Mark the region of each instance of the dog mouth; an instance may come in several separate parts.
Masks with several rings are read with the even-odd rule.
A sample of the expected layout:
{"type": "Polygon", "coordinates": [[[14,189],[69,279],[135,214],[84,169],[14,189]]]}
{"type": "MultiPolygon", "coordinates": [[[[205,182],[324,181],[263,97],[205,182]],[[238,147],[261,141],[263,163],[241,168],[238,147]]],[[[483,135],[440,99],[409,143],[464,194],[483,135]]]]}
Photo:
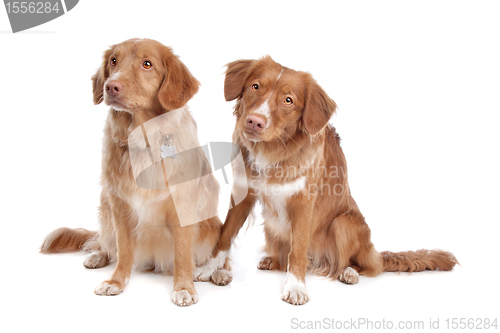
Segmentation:
{"type": "Polygon", "coordinates": [[[107,105],[118,111],[125,111],[129,112],[134,108],[129,105],[118,99],[114,98],[105,98],[104,102],[107,105]]]}
{"type": "Polygon", "coordinates": [[[261,142],[262,140],[262,138],[255,131],[247,129],[245,129],[242,134],[244,138],[255,143],[256,142],[261,142]]]}

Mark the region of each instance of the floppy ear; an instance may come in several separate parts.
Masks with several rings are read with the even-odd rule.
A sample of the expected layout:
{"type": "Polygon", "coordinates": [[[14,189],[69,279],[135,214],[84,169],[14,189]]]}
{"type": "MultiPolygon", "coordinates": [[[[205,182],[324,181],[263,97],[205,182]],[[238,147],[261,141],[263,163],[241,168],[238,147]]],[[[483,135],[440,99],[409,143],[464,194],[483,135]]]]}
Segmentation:
{"type": "Polygon", "coordinates": [[[92,77],[93,101],[95,105],[100,104],[103,100],[103,88],[104,83],[109,76],[109,59],[112,54],[114,46],[104,52],[102,66],[98,70],[92,77]]]}
{"type": "Polygon", "coordinates": [[[317,83],[311,76],[308,86],[306,98],[303,114],[303,121],[305,128],[310,135],[315,135],[326,125],[337,108],[336,104],[317,83]]]}
{"type": "Polygon", "coordinates": [[[164,51],[163,58],[164,63],[167,72],[159,89],[158,94],[158,99],[161,105],[167,110],[172,110],[180,108],[183,106],[198,92],[200,84],[198,80],[194,78],[187,68],[179,59],[176,55],[174,55],[168,48],[164,51]]]}
{"type": "Polygon", "coordinates": [[[237,60],[226,65],[227,69],[225,73],[224,92],[225,97],[226,101],[231,101],[241,96],[243,92],[244,88],[243,86],[249,74],[252,67],[256,60],[237,60]]]}

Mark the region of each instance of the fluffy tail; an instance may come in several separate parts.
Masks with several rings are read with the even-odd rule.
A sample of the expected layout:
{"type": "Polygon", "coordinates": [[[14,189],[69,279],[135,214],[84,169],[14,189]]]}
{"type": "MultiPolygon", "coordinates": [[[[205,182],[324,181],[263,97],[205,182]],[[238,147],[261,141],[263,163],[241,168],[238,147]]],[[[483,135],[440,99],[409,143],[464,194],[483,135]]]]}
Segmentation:
{"type": "Polygon", "coordinates": [[[96,231],[91,231],[81,228],[77,229],[73,229],[62,227],[51,232],[46,238],[40,249],[40,253],[50,253],[65,252],[78,251],[84,249],[89,249],[96,246],[97,233],[96,231]],[[95,242],[96,244],[90,244],[95,242]]]}
{"type": "Polygon", "coordinates": [[[383,270],[387,272],[417,272],[425,270],[437,270],[448,271],[453,269],[453,268],[458,262],[455,256],[450,252],[439,250],[430,250],[420,249],[422,250],[414,251],[400,252],[396,253],[387,251],[381,253],[383,257],[383,270]]]}

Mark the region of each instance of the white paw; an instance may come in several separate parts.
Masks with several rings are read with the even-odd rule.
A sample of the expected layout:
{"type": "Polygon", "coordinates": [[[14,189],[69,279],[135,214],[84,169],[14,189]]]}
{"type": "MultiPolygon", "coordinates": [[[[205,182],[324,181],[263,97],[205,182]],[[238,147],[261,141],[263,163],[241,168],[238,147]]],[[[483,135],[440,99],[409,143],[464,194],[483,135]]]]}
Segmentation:
{"type": "Polygon", "coordinates": [[[228,284],[232,281],[232,274],[229,270],[223,269],[219,269],[221,270],[216,270],[211,276],[211,281],[215,284],[220,286],[224,286],[228,284]]]}
{"type": "Polygon", "coordinates": [[[183,290],[174,291],[171,298],[174,303],[179,306],[188,306],[197,303],[199,299],[197,294],[192,294],[191,295],[189,291],[183,289],[183,290]]]}
{"type": "Polygon", "coordinates": [[[354,284],[358,283],[359,279],[359,274],[357,271],[350,267],[346,267],[340,275],[339,278],[340,281],[347,284],[354,284]]]}
{"type": "Polygon", "coordinates": [[[84,260],[83,265],[87,268],[93,269],[96,268],[100,268],[104,267],[107,263],[107,258],[105,253],[103,252],[92,252],[84,257],[84,260]]]}
{"type": "Polygon", "coordinates": [[[293,305],[303,305],[309,301],[309,297],[306,290],[305,283],[297,279],[297,278],[294,274],[288,273],[285,280],[285,284],[282,296],[282,300],[289,303],[293,305]]]}
{"type": "Polygon", "coordinates": [[[122,289],[117,282],[113,281],[104,281],[98,286],[96,288],[94,292],[95,294],[99,295],[112,296],[117,295],[121,293],[122,289]]]}
{"type": "Polygon", "coordinates": [[[211,258],[204,264],[198,267],[193,270],[193,281],[197,282],[198,281],[202,281],[206,282],[211,280],[211,275],[218,269],[222,269],[225,263],[226,259],[228,255],[228,251],[221,251],[215,258],[211,258]]]}
{"type": "Polygon", "coordinates": [[[263,270],[269,270],[276,269],[277,267],[276,260],[270,257],[263,257],[259,263],[257,267],[258,269],[263,270]]]}
{"type": "MultiPolygon", "coordinates": [[[[197,282],[201,281],[205,282],[210,281],[210,279],[211,275],[215,272],[216,268],[212,268],[214,267],[208,262],[200,267],[196,267],[193,271],[193,281],[197,282]]],[[[214,259],[208,259],[210,260],[208,261],[212,260],[214,259]]]]}

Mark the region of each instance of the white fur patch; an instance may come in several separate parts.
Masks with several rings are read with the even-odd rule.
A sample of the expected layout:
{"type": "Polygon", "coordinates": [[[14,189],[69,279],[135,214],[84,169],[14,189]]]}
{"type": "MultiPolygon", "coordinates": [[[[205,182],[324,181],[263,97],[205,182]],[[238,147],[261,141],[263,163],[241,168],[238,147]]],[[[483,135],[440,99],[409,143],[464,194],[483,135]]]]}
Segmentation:
{"type": "MultiPolygon", "coordinates": [[[[305,188],[306,178],[305,176],[301,176],[290,182],[284,183],[277,183],[269,184],[265,181],[258,179],[252,179],[248,181],[248,185],[255,190],[258,195],[269,196],[280,196],[288,198],[296,194],[301,191],[305,188]]],[[[241,182],[241,179],[237,180],[241,182]]]]}
{"type": "Polygon", "coordinates": [[[291,226],[287,209],[286,205],[287,203],[288,196],[278,195],[273,195],[266,198],[266,203],[268,204],[263,206],[262,214],[266,228],[277,236],[288,239],[291,231],[291,226]]]}
{"type": "Polygon", "coordinates": [[[229,284],[232,280],[232,274],[229,270],[223,269],[218,269],[211,275],[211,279],[213,283],[217,285],[222,286],[229,284]]]}
{"type": "Polygon", "coordinates": [[[269,100],[271,97],[274,91],[276,84],[280,78],[282,74],[283,70],[282,69],[276,80],[273,86],[273,88],[270,95],[266,101],[266,102],[269,101],[269,100]]]}
{"type": "Polygon", "coordinates": [[[248,159],[251,164],[252,164],[251,167],[260,173],[264,172],[273,165],[271,163],[264,154],[260,152],[258,152],[254,155],[256,156],[250,155],[248,159]]]}
{"type": "Polygon", "coordinates": [[[84,260],[83,265],[87,268],[100,268],[105,266],[107,259],[108,258],[105,258],[103,253],[101,252],[96,251],[89,254],[84,257],[84,260]]]}
{"type": "Polygon", "coordinates": [[[197,303],[199,299],[197,295],[196,294],[192,295],[186,290],[177,290],[179,291],[174,291],[171,298],[174,303],[179,306],[188,306],[197,303]]]}
{"type": "Polygon", "coordinates": [[[292,273],[288,272],[285,280],[285,284],[282,296],[282,300],[294,305],[301,305],[307,303],[309,299],[305,285],[305,283],[301,281],[292,273]]]}
{"type": "Polygon", "coordinates": [[[295,179],[294,181],[282,184],[267,184],[265,188],[265,195],[290,197],[301,191],[305,188],[306,177],[302,176],[295,179]]]}
{"type": "Polygon", "coordinates": [[[269,184],[264,180],[252,178],[248,180],[246,176],[239,175],[232,180],[236,186],[246,186],[248,181],[248,186],[253,189],[259,200],[262,201],[265,199],[265,205],[263,206],[262,215],[265,221],[265,226],[277,236],[286,238],[290,235],[291,229],[287,207],[287,200],[294,195],[305,189],[306,180],[305,176],[299,177],[293,181],[286,183],[269,184]]]}
{"type": "Polygon", "coordinates": [[[121,71],[116,71],[118,72],[114,73],[108,78],[106,83],[110,83],[109,82],[118,80],[121,74],[121,71]]]}
{"type": "Polygon", "coordinates": [[[274,92],[275,87],[277,82],[280,78],[282,74],[283,70],[282,69],[276,80],[274,84],[271,92],[269,96],[266,101],[261,104],[257,109],[252,112],[252,114],[254,113],[258,114],[263,115],[267,118],[267,122],[265,127],[264,128],[264,129],[268,127],[271,123],[272,119],[270,113],[270,108],[269,101],[274,92]]]}
{"type": "Polygon", "coordinates": [[[97,286],[94,293],[98,295],[111,296],[120,294],[122,290],[115,284],[110,283],[106,282],[102,282],[99,286],[97,286]]]}
{"type": "Polygon", "coordinates": [[[149,200],[145,200],[140,194],[135,194],[132,198],[131,202],[130,202],[133,209],[138,218],[138,226],[142,224],[148,224],[154,226],[158,226],[163,224],[163,216],[157,216],[157,211],[156,207],[151,207],[151,203],[149,200]]]}
{"type": "Polygon", "coordinates": [[[211,276],[217,269],[221,269],[224,265],[227,257],[228,257],[229,251],[220,251],[215,258],[211,258],[204,264],[198,267],[193,270],[193,281],[209,281],[211,276]]]}
{"type": "Polygon", "coordinates": [[[268,101],[270,99],[268,99],[259,106],[259,107],[251,113],[254,114],[254,113],[266,116],[266,117],[268,121],[266,125],[266,127],[268,127],[270,122],[270,109],[268,101]]]}
{"type": "Polygon", "coordinates": [[[350,267],[346,267],[342,272],[340,276],[339,275],[339,280],[344,283],[349,284],[354,284],[358,283],[359,279],[359,274],[357,271],[350,267]]]}

